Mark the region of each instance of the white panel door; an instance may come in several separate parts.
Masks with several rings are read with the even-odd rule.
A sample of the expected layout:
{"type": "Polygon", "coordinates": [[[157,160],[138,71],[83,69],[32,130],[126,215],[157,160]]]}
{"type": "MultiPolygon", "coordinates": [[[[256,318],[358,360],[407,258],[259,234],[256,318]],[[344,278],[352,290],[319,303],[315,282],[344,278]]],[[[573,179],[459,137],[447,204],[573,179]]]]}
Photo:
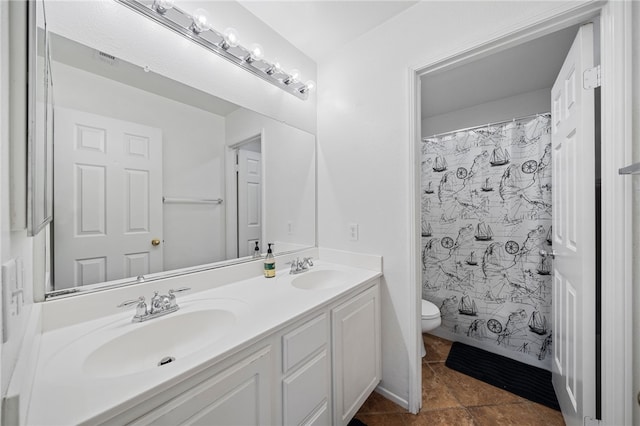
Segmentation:
{"type": "MultiPolygon", "coordinates": [[[[261,183],[262,179],[261,157],[260,153],[242,149],[238,149],[238,256],[241,257],[247,256],[254,253],[255,242],[260,242],[262,227],[262,205],[261,201],[262,189],[261,183]]],[[[262,250],[262,244],[259,245],[262,250]]]]}
{"type": "Polygon", "coordinates": [[[152,245],[154,239],[162,241],[162,133],[159,129],[65,108],[55,108],[54,174],[54,289],[59,289],[90,284],[146,274],[162,270],[162,244],[152,245]]]}
{"type": "Polygon", "coordinates": [[[595,376],[596,368],[595,349],[595,201],[594,89],[583,89],[583,71],[593,66],[593,25],[589,24],[581,27],[552,89],[553,203],[553,249],[556,253],[554,263],[553,294],[553,349],[552,366],[554,387],[567,425],[582,425],[585,417],[595,418],[595,376]]]}

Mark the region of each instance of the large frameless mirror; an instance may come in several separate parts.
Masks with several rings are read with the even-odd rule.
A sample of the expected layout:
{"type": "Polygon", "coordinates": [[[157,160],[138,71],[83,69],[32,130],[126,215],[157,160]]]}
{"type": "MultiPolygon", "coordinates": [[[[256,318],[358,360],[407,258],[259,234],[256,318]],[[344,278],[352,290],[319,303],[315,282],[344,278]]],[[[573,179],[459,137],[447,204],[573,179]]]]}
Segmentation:
{"type": "Polygon", "coordinates": [[[27,160],[28,174],[27,185],[28,189],[27,202],[27,227],[29,236],[35,236],[52,220],[52,162],[53,154],[52,150],[53,128],[53,87],[50,57],[50,46],[46,28],[46,19],[43,8],[38,8],[35,3],[29,1],[28,14],[30,21],[42,22],[40,27],[30,26],[28,34],[28,43],[29,51],[34,53],[30,59],[28,69],[29,80],[28,85],[29,97],[32,101],[29,105],[29,115],[33,118],[28,121],[28,155],[27,160]]]}
{"type": "MultiPolygon", "coordinates": [[[[49,80],[54,79],[50,91],[55,101],[45,114],[36,114],[36,124],[44,134],[39,144],[53,144],[51,172],[53,221],[50,226],[52,257],[51,279],[45,292],[47,297],[90,291],[250,260],[256,249],[266,251],[266,242],[275,243],[276,252],[281,253],[315,246],[315,135],[230,102],[188,84],[178,75],[167,76],[146,67],[147,46],[180,36],[156,24],[151,34],[143,34],[151,23],[115,1],[99,7],[100,14],[82,14],[86,10],[98,10],[87,2],[37,1],[42,18],[37,20],[37,36],[49,50],[49,80]],[[140,20],[138,39],[132,41],[140,55],[133,61],[120,58],[117,51],[98,50],[91,45],[96,33],[84,39],[81,31],[67,31],[73,26],[92,31],[110,29],[115,33],[122,28],[119,19],[110,20],[109,11],[127,14],[127,19],[140,20]]],[[[177,62],[187,56],[212,54],[184,41],[180,52],[171,52],[177,62]]]]}

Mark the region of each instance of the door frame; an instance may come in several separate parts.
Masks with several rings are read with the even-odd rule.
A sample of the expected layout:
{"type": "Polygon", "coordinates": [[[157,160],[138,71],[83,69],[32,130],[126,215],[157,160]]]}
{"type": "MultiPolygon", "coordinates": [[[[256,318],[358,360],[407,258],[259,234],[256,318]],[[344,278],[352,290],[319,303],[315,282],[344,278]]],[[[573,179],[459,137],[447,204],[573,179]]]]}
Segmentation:
{"type": "Polygon", "coordinates": [[[601,158],[602,192],[602,329],[602,418],[606,424],[631,424],[632,420],[632,365],[632,231],[631,221],[632,193],[631,180],[618,174],[618,170],[631,162],[631,128],[632,118],[631,99],[624,87],[631,87],[631,2],[603,2],[595,1],[567,6],[562,10],[554,9],[532,24],[523,24],[481,44],[470,44],[447,56],[408,69],[407,82],[409,93],[409,156],[408,181],[411,206],[409,210],[410,270],[410,282],[415,283],[415,292],[410,303],[413,319],[410,331],[414,334],[413,347],[407,348],[410,355],[409,388],[409,411],[417,413],[421,406],[421,305],[420,218],[420,141],[421,137],[420,76],[475,60],[599,16],[600,20],[601,81],[601,131],[603,148],[601,158]]]}
{"type": "MultiPolygon", "coordinates": [[[[244,145],[259,139],[261,146],[262,163],[264,161],[265,149],[265,129],[263,128],[260,132],[253,134],[239,141],[227,144],[225,152],[225,179],[226,207],[225,211],[226,221],[226,259],[236,259],[238,247],[237,234],[238,223],[237,218],[237,183],[235,178],[236,170],[236,164],[235,151],[244,145]]],[[[261,241],[265,241],[265,191],[264,178],[265,180],[264,166],[261,164],[261,172],[262,186],[261,191],[262,205],[261,222],[262,220],[261,241]]]]}

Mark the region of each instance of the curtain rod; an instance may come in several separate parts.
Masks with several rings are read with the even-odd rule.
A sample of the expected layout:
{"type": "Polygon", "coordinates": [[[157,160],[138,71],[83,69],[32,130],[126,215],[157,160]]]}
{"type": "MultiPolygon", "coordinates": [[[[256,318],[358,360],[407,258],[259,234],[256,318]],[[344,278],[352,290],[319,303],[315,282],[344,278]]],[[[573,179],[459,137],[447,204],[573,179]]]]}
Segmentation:
{"type": "Polygon", "coordinates": [[[551,114],[549,111],[544,113],[538,113],[506,120],[480,125],[473,126],[465,128],[441,133],[423,137],[422,138],[423,143],[427,139],[438,137],[450,134],[488,127],[507,123],[520,121],[525,120],[531,118],[543,116],[550,116],[551,114]]]}

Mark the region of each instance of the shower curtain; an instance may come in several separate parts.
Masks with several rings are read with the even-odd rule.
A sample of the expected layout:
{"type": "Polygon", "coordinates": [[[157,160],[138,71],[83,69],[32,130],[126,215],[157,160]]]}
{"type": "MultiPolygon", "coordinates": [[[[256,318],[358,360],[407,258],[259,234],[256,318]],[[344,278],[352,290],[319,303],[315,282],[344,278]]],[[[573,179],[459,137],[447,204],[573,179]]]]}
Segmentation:
{"type": "Polygon", "coordinates": [[[552,341],[551,318],[551,260],[540,255],[540,249],[550,250],[551,237],[551,163],[550,118],[548,114],[498,124],[452,132],[422,139],[422,260],[423,266],[422,297],[440,307],[443,325],[434,333],[550,370],[550,346],[552,341]]]}

